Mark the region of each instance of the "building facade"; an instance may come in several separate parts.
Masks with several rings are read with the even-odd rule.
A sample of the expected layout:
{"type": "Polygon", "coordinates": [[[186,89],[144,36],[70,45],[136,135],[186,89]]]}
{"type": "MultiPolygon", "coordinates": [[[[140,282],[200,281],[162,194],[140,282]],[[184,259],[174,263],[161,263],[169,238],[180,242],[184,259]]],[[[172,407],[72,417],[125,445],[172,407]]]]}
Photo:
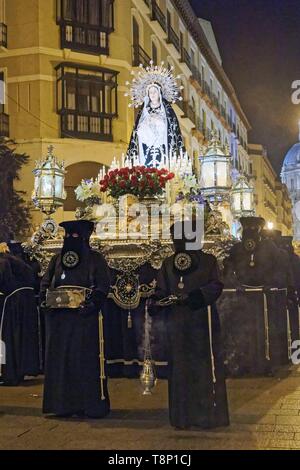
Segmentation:
{"type": "Polygon", "coordinates": [[[283,183],[287,186],[292,203],[294,239],[299,245],[300,239],[300,121],[299,123],[299,141],[292,146],[287,153],[284,159],[281,174],[281,178],[283,183]]]}
{"type": "MultiPolygon", "coordinates": [[[[142,64],[146,65],[150,59],[174,67],[174,74],[180,74],[183,87],[183,101],[173,107],[177,113],[188,153],[193,156],[195,171],[200,174],[199,156],[210,135],[211,130],[217,130],[221,143],[229,147],[235,168],[241,173],[249,174],[249,156],[247,151],[249,123],[240,105],[234,90],[222,66],[222,62],[210,23],[197,17],[187,0],[25,0],[0,0],[0,79],[4,79],[6,99],[0,110],[0,134],[11,137],[18,145],[18,151],[28,153],[31,162],[24,170],[18,187],[26,192],[26,197],[29,202],[33,185],[33,171],[35,161],[46,155],[49,144],[53,144],[55,156],[65,161],[67,171],[66,184],[68,195],[65,205],[56,215],[58,220],[73,216],[76,203],[73,191],[82,178],[96,176],[101,165],[109,165],[113,158],[126,151],[136,113],[128,107],[128,99],[124,95],[132,68],[142,64]]],[[[33,225],[39,223],[41,215],[33,210],[33,225]]]]}
{"type": "Polygon", "coordinates": [[[268,157],[266,149],[260,144],[248,144],[250,159],[250,165],[251,175],[253,179],[255,206],[256,204],[256,215],[264,218],[266,222],[267,227],[276,229],[281,231],[283,235],[292,235],[293,231],[292,216],[292,209],[291,200],[286,185],[280,182],[274,169],[268,157]]]}

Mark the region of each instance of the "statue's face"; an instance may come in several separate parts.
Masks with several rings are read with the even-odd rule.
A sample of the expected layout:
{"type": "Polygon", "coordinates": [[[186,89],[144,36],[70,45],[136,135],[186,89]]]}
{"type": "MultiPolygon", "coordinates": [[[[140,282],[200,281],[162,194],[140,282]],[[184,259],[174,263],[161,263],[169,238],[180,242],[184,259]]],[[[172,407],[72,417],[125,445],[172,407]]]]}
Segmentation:
{"type": "Polygon", "coordinates": [[[158,87],[151,86],[149,89],[148,93],[150,101],[154,104],[158,104],[160,103],[160,99],[159,92],[157,88],[158,87]]]}

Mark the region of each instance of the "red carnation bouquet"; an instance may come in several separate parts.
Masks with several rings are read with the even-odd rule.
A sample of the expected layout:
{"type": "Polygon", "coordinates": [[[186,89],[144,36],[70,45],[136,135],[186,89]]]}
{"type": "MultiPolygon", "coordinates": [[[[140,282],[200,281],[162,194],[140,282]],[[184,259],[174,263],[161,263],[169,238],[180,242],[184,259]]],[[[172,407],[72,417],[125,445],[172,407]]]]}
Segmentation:
{"type": "Polygon", "coordinates": [[[100,181],[100,190],[104,192],[108,191],[108,195],[114,198],[118,198],[126,194],[132,194],[140,198],[147,197],[152,197],[162,195],[167,182],[168,181],[174,178],[174,173],[170,172],[166,169],[149,168],[144,166],[135,166],[131,168],[126,167],[109,171],[107,175],[105,175],[104,179],[100,181]]]}

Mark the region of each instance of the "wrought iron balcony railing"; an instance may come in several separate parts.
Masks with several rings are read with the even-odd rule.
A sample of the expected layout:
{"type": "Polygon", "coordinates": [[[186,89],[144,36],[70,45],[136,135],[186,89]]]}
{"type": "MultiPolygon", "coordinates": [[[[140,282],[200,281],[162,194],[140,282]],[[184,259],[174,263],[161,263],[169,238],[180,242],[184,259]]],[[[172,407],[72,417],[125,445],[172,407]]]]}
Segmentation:
{"type": "Polygon", "coordinates": [[[0,136],[5,137],[9,137],[9,115],[3,112],[0,112],[0,136]]]}
{"type": "Polygon", "coordinates": [[[133,52],[132,59],[132,65],[136,67],[137,67],[141,64],[145,66],[148,66],[150,62],[151,58],[144,50],[140,45],[133,45],[132,48],[133,52]]]}
{"type": "Polygon", "coordinates": [[[0,46],[7,48],[7,25],[3,23],[0,23],[0,46]]]}
{"type": "Polygon", "coordinates": [[[158,21],[158,22],[164,31],[167,32],[167,27],[165,15],[163,13],[160,9],[155,0],[152,0],[151,5],[151,20],[154,21],[158,21]]]}

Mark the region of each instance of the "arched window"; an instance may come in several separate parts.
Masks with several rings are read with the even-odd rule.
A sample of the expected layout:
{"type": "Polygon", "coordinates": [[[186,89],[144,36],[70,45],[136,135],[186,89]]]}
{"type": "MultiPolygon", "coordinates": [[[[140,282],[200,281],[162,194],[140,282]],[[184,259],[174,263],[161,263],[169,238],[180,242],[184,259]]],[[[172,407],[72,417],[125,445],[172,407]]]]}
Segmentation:
{"type": "Polygon", "coordinates": [[[77,200],[74,192],[75,188],[79,185],[82,179],[96,178],[100,170],[104,165],[100,163],[96,162],[78,162],[67,167],[67,172],[65,180],[65,187],[67,194],[67,199],[65,200],[64,207],[64,211],[75,211],[77,207],[84,205],[77,200]]]}

